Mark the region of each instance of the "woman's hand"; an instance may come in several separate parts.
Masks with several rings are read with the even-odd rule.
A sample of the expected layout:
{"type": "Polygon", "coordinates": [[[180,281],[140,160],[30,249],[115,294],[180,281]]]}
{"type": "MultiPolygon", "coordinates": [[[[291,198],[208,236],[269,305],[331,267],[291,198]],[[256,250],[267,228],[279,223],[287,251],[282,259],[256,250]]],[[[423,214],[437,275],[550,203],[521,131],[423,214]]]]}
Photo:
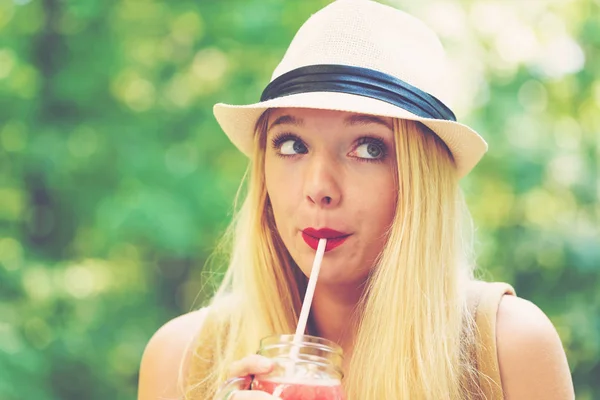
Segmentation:
{"type": "MultiPolygon", "coordinates": [[[[228,374],[229,379],[242,378],[248,378],[252,375],[266,374],[272,371],[273,367],[273,361],[266,357],[255,354],[253,354],[231,364],[228,374]]],[[[265,392],[253,390],[234,390],[224,399],[229,400],[281,400],[279,397],[273,396],[265,392]]]]}

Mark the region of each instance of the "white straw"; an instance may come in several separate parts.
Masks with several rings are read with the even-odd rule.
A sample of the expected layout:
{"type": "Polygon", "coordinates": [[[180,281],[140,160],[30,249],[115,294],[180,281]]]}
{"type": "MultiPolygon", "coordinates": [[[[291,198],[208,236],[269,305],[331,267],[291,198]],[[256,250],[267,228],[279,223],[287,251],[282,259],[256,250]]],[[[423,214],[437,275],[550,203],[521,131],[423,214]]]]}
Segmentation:
{"type": "Polygon", "coordinates": [[[317,281],[320,269],[326,246],[327,239],[321,238],[319,241],[306,291],[297,327],[294,338],[294,345],[291,351],[291,356],[292,360],[297,359],[301,341],[301,336],[304,335],[311,306],[317,281]]]}

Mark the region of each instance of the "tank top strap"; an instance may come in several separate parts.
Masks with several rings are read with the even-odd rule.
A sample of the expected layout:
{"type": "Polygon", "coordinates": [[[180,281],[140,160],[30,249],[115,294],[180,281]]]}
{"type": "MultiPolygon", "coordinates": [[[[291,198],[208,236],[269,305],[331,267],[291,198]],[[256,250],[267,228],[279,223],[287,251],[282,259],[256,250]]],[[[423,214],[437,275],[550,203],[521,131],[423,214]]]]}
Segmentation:
{"type": "Polygon", "coordinates": [[[516,295],[514,288],[509,284],[501,282],[489,282],[475,281],[469,293],[469,302],[475,319],[476,327],[476,349],[474,353],[477,368],[480,373],[480,377],[479,382],[481,390],[487,399],[503,399],[503,392],[498,360],[496,338],[496,322],[498,307],[501,300],[504,295],[516,295]]]}

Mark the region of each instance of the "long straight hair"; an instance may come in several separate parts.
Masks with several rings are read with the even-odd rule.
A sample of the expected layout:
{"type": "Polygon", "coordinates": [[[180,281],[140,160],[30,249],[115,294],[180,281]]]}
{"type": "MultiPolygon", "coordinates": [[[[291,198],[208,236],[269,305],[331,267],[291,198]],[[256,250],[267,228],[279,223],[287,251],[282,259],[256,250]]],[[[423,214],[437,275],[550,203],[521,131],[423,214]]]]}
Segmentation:
{"type": "MultiPolygon", "coordinates": [[[[349,400],[410,399],[476,399],[480,396],[473,352],[475,337],[473,317],[469,311],[466,293],[473,276],[471,220],[459,187],[452,156],[444,142],[423,124],[408,120],[394,119],[394,131],[397,166],[396,182],[398,189],[396,211],[383,249],[370,273],[364,294],[356,309],[359,316],[353,352],[343,383],[349,400]]],[[[195,344],[189,374],[181,380],[187,399],[211,399],[227,376],[227,368],[233,362],[257,351],[260,339],[269,335],[294,332],[307,281],[285,247],[276,229],[265,183],[264,164],[269,110],[258,120],[254,142],[254,152],[246,179],[246,193],[239,191],[239,197],[244,199],[223,240],[229,247],[228,265],[224,278],[207,308],[207,318],[195,344]]]]}

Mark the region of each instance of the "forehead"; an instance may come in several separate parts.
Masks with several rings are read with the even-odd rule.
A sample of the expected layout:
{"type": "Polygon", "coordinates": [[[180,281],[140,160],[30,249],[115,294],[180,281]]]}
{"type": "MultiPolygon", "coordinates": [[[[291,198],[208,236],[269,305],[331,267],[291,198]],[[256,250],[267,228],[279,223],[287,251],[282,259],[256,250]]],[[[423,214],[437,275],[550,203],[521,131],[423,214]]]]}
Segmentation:
{"type": "Polygon", "coordinates": [[[376,116],[372,115],[333,110],[325,110],[305,108],[279,108],[271,110],[269,117],[269,129],[275,126],[285,124],[290,125],[303,126],[310,122],[319,122],[333,124],[341,124],[349,126],[364,125],[370,124],[379,125],[392,131],[393,129],[393,119],[388,117],[376,116]]]}

